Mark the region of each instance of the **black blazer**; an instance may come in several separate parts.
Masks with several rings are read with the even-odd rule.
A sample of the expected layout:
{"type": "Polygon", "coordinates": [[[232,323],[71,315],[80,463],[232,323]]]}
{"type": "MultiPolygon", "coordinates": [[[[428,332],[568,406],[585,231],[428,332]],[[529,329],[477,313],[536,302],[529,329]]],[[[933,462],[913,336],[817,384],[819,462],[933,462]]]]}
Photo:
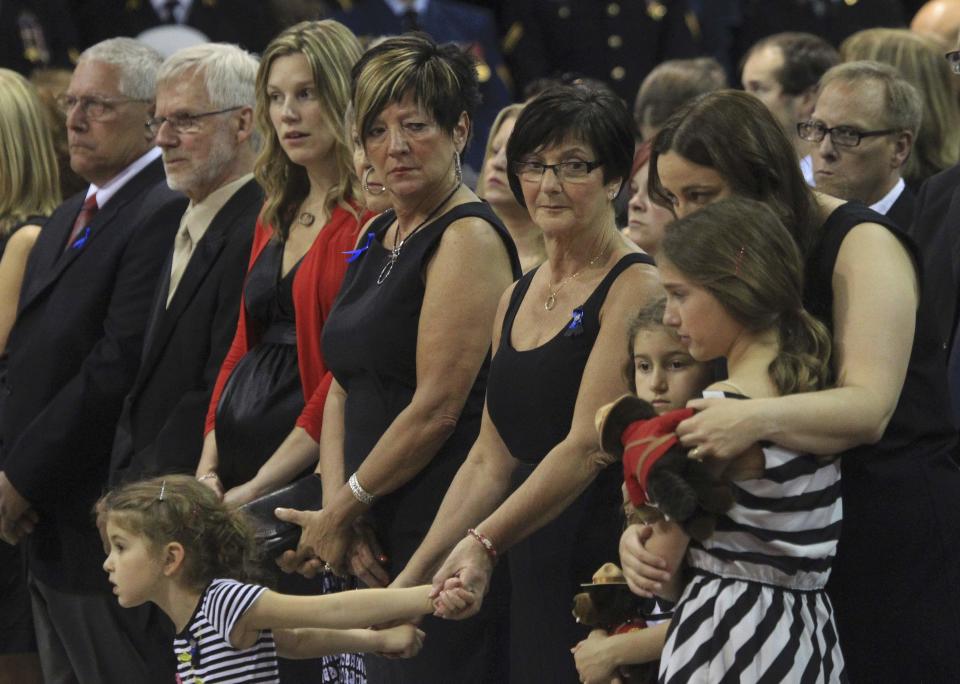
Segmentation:
{"type": "Polygon", "coordinates": [[[89,511],[106,484],[110,450],[123,399],[132,385],[140,360],[143,334],[159,272],[186,204],[186,198],[166,187],[162,163],[158,158],[125,184],[94,216],[84,245],[63,249],[86,193],[75,195],[56,209],[44,227],[29,260],[21,294],[18,317],[9,337],[4,402],[0,426],[2,468],[15,487],[36,508],[41,520],[27,544],[31,570],[49,585],[72,591],[107,589],[102,547],[89,511]]]}
{"type": "Polygon", "coordinates": [[[900,195],[887,212],[886,215],[894,221],[904,232],[908,232],[912,223],[915,209],[916,198],[912,190],[906,185],[900,195]]]}
{"type": "Polygon", "coordinates": [[[168,309],[166,303],[169,284],[172,250],[165,263],[155,296],[147,329],[142,362],[131,392],[126,398],[115,438],[110,468],[111,484],[172,472],[194,472],[201,452],[206,411],[221,364],[235,334],[240,300],[249,259],[256,220],[263,201],[262,191],[253,179],[237,191],[216,215],[194,251],[168,309]]]}
{"type": "MultiPolygon", "coordinates": [[[[271,3],[266,0],[194,0],[184,23],[204,33],[211,41],[234,43],[249,51],[260,53],[281,28],[274,17],[271,3]]],[[[115,36],[137,36],[148,29],[163,25],[163,20],[156,12],[150,0],[85,0],[76,4],[75,15],[82,42],[85,47],[115,36]]]]}
{"type": "Polygon", "coordinates": [[[960,284],[960,191],[960,164],[932,176],[921,187],[917,196],[913,223],[909,232],[918,245],[922,259],[923,287],[931,299],[937,326],[936,333],[943,349],[949,354],[958,318],[958,288],[960,284]]]}

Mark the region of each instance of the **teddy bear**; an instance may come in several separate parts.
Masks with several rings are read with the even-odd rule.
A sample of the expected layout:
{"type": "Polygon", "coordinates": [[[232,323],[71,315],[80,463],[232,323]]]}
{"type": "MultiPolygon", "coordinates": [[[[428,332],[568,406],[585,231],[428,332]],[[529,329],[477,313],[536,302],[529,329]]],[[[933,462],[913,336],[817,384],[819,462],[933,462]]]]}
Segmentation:
{"type": "MultiPolygon", "coordinates": [[[[594,574],[592,583],[580,585],[585,590],[575,595],[573,613],[578,623],[605,630],[610,636],[646,628],[647,624],[641,617],[646,600],[634,595],[627,585],[621,569],[613,563],[606,563],[594,574]]],[[[657,662],[620,667],[620,676],[632,684],[656,681],[657,662]]]]}
{"type": "MultiPolygon", "coordinates": [[[[626,488],[633,511],[628,511],[628,522],[649,522],[662,517],[677,522],[690,537],[702,541],[710,537],[715,529],[717,516],[731,508],[734,502],[730,462],[707,463],[690,458],[675,433],[678,424],[693,415],[692,409],[677,409],[658,416],[652,405],[633,395],[626,395],[601,408],[595,419],[602,449],[612,455],[622,458],[626,488]]],[[[737,479],[759,476],[762,471],[762,453],[759,468],[744,461],[736,465],[737,479]]]]}

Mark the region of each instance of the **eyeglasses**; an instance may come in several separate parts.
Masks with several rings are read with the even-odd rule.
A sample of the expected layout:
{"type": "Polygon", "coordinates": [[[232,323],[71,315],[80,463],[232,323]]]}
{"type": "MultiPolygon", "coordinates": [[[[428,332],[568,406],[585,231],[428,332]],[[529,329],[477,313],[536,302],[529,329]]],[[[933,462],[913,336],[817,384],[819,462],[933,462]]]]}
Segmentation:
{"type": "Polygon", "coordinates": [[[545,164],[538,162],[530,161],[516,162],[513,167],[515,172],[523,181],[532,182],[540,182],[547,170],[552,170],[560,182],[568,181],[573,182],[583,181],[592,171],[602,166],[602,162],[596,161],[589,162],[587,161],[573,160],[554,164],[545,164]]]}
{"type": "Polygon", "coordinates": [[[151,135],[156,135],[163,124],[168,122],[179,134],[188,134],[197,132],[199,129],[199,120],[206,117],[238,110],[244,108],[241,106],[235,106],[229,108],[213,111],[195,114],[178,114],[168,117],[154,117],[147,120],[145,124],[146,128],[151,135]]]}
{"type": "Polygon", "coordinates": [[[945,57],[947,60],[953,73],[956,74],[960,74],[960,51],[952,51],[945,54],[945,57]]]}
{"type": "Polygon", "coordinates": [[[86,96],[78,97],[62,93],[56,100],[58,108],[64,115],[68,115],[78,103],[86,118],[93,120],[100,120],[109,118],[115,111],[118,104],[133,102],[147,103],[151,101],[131,98],[103,98],[92,96],[86,96]]]}
{"type": "Polygon", "coordinates": [[[822,123],[811,121],[797,123],[797,131],[800,138],[806,141],[818,143],[822,141],[826,135],[829,135],[832,143],[837,146],[848,147],[857,147],[863,138],[885,135],[896,132],[901,129],[894,128],[870,131],[861,131],[848,126],[840,126],[829,128],[822,123]]]}

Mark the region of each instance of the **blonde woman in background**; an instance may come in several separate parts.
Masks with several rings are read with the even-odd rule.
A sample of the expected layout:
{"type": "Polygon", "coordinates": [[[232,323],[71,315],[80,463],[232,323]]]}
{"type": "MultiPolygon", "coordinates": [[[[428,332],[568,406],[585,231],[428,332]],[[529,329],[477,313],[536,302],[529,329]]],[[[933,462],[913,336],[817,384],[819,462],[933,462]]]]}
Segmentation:
{"type": "MultiPolygon", "coordinates": [[[[8,335],[14,321],[26,263],[46,218],[60,202],[57,166],[52,135],[46,123],[38,96],[32,86],[16,72],[0,68],[0,169],[0,312],[0,352],[5,348],[8,335]]],[[[29,598],[23,577],[19,548],[0,542],[0,678],[0,683],[30,684],[41,681],[39,662],[37,658],[29,598]]]]}
{"type": "Polygon", "coordinates": [[[60,202],[58,171],[52,134],[46,123],[41,104],[33,87],[21,75],[6,69],[0,69],[0,149],[5,150],[0,157],[0,252],[3,256],[0,260],[0,351],[4,348],[14,319],[26,262],[45,219],[60,202]]]}
{"type": "Polygon", "coordinates": [[[501,110],[492,125],[486,146],[481,172],[475,193],[488,203],[507,228],[517,248],[522,271],[526,273],[542,263],[547,258],[542,230],[534,224],[526,208],[520,205],[510,189],[507,177],[506,146],[524,104],[512,104],[501,110]]]}
{"type": "Polygon", "coordinates": [[[904,29],[875,28],[857,32],[844,41],[840,49],[841,59],[845,62],[860,60],[874,60],[894,66],[902,77],[917,88],[923,100],[922,122],[914,146],[913,153],[904,166],[903,177],[910,189],[916,192],[924,180],[960,161],[960,105],[957,100],[948,63],[943,57],[941,46],[933,39],[904,29]]]}

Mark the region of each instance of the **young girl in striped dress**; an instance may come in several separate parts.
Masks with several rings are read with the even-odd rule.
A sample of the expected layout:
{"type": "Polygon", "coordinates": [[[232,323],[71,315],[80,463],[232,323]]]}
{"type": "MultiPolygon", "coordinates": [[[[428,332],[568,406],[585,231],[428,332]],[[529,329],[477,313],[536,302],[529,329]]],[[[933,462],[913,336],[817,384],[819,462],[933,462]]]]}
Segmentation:
{"type": "Polygon", "coordinates": [[[151,600],[167,614],[175,625],[174,654],[177,661],[177,684],[279,683],[277,658],[313,658],[344,652],[378,652],[404,657],[415,655],[422,645],[423,633],[409,624],[381,630],[351,629],[396,620],[410,620],[434,611],[427,586],[399,589],[370,589],[315,596],[282,595],[246,581],[254,556],[253,535],[241,513],[222,504],[211,490],[191,477],[174,475],[124,485],[103,497],[96,509],[105,516],[110,552],[103,566],[121,606],[132,607],[151,600]]]}
{"type": "MultiPolygon", "coordinates": [[[[824,589],[835,553],[842,513],[839,463],[771,445],[760,447],[740,457],[763,475],[734,481],[735,505],[718,520],[715,533],[703,542],[691,541],[686,556],[689,580],[681,586],[677,569],[659,591],[663,596],[682,589],[660,660],[659,682],[843,682],[844,668],[831,606],[824,589]]],[[[692,357],[698,361],[725,358],[729,378],[708,388],[704,396],[764,398],[821,389],[829,377],[830,339],[825,328],[801,307],[803,262],[793,239],[768,207],[752,200],[726,198],[670,225],[657,258],[667,298],[664,322],[676,328],[692,357]]],[[[624,567],[636,567],[635,559],[621,557],[624,567]]]]}

